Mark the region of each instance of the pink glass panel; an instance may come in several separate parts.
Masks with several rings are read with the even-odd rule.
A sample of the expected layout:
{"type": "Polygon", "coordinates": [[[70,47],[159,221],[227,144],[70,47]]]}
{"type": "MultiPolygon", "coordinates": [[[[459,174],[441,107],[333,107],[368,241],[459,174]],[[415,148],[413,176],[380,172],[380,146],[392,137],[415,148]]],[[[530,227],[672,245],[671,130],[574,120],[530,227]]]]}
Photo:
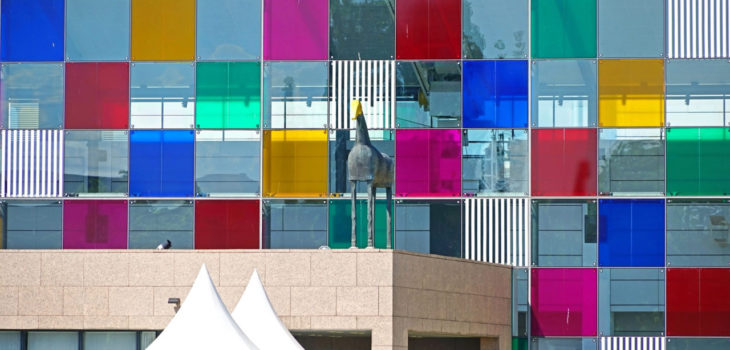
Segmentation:
{"type": "Polygon", "coordinates": [[[396,130],[396,196],[459,196],[461,189],[461,130],[435,129],[428,130],[396,130]]]}
{"type": "Polygon", "coordinates": [[[264,59],[269,60],[304,60],[327,59],[328,51],[328,0],[264,0],[264,59]]]}
{"type": "Polygon", "coordinates": [[[68,200],[64,202],[63,221],[64,228],[63,237],[63,249],[125,249],[127,245],[127,202],[123,200],[68,200]]]}
{"type": "Polygon", "coordinates": [[[533,336],[597,336],[597,276],[596,269],[588,268],[574,268],[570,269],[554,268],[536,268],[531,270],[532,276],[531,294],[532,302],[532,313],[531,326],[533,336]]]}

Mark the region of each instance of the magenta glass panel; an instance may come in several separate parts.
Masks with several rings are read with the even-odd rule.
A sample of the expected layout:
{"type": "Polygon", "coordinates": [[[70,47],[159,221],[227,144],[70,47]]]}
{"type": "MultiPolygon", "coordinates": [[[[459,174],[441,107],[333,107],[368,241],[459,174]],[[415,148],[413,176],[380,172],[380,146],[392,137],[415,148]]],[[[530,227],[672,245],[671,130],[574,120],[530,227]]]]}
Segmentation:
{"type": "Polygon", "coordinates": [[[326,60],[328,53],[328,0],[264,0],[264,59],[269,60],[314,60],[319,59],[326,60]]]}
{"type": "Polygon", "coordinates": [[[396,130],[396,196],[459,196],[461,189],[461,135],[460,130],[443,129],[432,129],[428,130],[396,130]]]}
{"type": "Polygon", "coordinates": [[[531,294],[532,308],[531,328],[533,336],[597,336],[597,276],[596,269],[590,268],[535,268],[531,270],[532,276],[531,294]]]}
{"type": "Polygon", "coordinates": [[[68,200],[64,202],[63,217],[63,249],[127,249],[127,229],[128,221],[127,202],[123,200],[68,200]]]}

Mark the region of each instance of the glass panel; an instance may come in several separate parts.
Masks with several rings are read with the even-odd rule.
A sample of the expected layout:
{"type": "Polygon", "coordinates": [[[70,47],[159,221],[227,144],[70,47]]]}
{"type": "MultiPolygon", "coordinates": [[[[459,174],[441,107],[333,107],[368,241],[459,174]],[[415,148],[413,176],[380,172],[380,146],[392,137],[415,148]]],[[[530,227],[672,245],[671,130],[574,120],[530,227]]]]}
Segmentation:
{"type": "MultiPolygon", "coordinates": [[[[352,193],[348,175],[347,158],[350,151],[354,145],[356,137],[356,130],[331,130],[329,137],[329,192],[338,196],[348,196],[352,193]]],[[[393,130],[368,130],[371,144],[379,151],[387,155],[393,160],[395,160],[395,142],[393,139],[393,130]]],[[[358,193],[367,194],[367,184],[362,181],[357,184],[358,193]]],[[[384,198],[385,192],[385,188],[377,188],[377,195],[384,198]]]]}
{"type": "Polygon", "coordinates": [[[327,156],[328,150],[327,131],[321,130],[265,130],[264,134],[263,157],[263,193],[265,197],[310,197],[325,196],[327,189],[327,156]]]}
{"type": "Polygon", "coordinates": [[[461,66],[459,62],[413,62],[397,61],[396,80],[396,120],[398,128],[418,128],[459,127],[461,123],[461,66]]]}
{"type": "Polygon", "coordinates": [[[2,25],[0,29],[0,60],[5,61],[64,61],[64,13],[65,9],[64,0],[39,0],[35,1],[19,0],[4,0],[2,5],[0,21],[2,25]]]}
{"type": "Polygon", "coordinates": [[[328,69],[327,62],[266,62],[264,68],[264,128],[326,128],[328,121],[328,69]]]}
{"type": "Polygon", "coordinates": [[[93,195],[126,194],[128,190],[128,161],[129,147],[127,131],[73,131],[69,130],[65,132],[64,163],[64,190],[67,195],[93,195]]]}
{"type": "Polygon", "coordinates": [[[493,130],[464,130],[462,145],[463,156],[462,163],[462,185],[464,193],[480,195],[491,195],[497,193],[504,195],[528,195],[529,165],[529,150],[526,130],[493,130]]]}
{"type": "Polygon", "coordinates": [[[140,334],[140,349],[147,349],[148,346],[155,340],[157,336],[155,331],[141,331],[140,334]]]}
{"type": "Polygon", "coordinates": [[[695,349],[712,350],[723,350],[730,347],[730,339],[726,338],[670,338],[672,339],[667,339],[666,350],[691,350],[695,349]]]}
{"type": "Polygon", "coordinates": [[[394,59],[395,35],[394,31],[395,23],[394,13],[395,9],[395,0],[360,0],[350,1],[330,0],[329,6],[330,14],[330,25],[329,29],[330,41],[330,58],[335,59],[347,60],[394,59]]]}
{"type": "Polygon", "coordinates": [[[533,338],[532,347],[533,350],[597,350],[597,345],[596,340],[592,338],[533,338]]]}
{"type": "Polygon", "coordinates": [[[599,193],[603,195],[613,194],[660,195],[664,193],[665,165],[665,145],[662,129],[600,129],[599,134],[599,142],[598,165],[599,193]]]}
{"type": "Polygon", "coordinates": [[[196,109],[196,128],[259,128],[260,124],[260,62],[197,62],[196,87],[197,104],[196,109]]]}
{"type": "Polygon", "coordinates": [[[21,350],[21,335],[20,331],[0,331],[0,350],[21,350]]]}
{"type": "Polygon", "coordinates": [[[596,158],[597,152],[596,129],[532,129],[532,136],[531,150],[532,158],[532,196],[592,196],[596,194],[596,158]]]}
{"type": "Polygon", "coordinates": [[[195,70],[192,63],[133,63],[131,69],[131,128],[135,129],[146,128],[152,129],[171,128],[192,128],[194,123],[195,98],[194,83],[195,70]]]}
{"type": "Polygon", "coordinates": [[[264,59],[269,60],[326,60],[328,53],[328,0],[310,0],[306,1],[294,0],[264,0],[264,59]]]}
{"type": "Polygon", "coordinates": [[[664,336],[664,316],[665,294],[664,269],[599,269],[599,330],[603,336],[664,336]]]}
{"type": "Polygon", "coordinates": [[[316,249],[323,246],[327,246],[327,201],[301,200],[289,200],[287,201],[265,201],[263,215],[263,247],[267,249],[316,249]]]}
{"type": "Polygon", "coordinates": [[[667,71],[666,92],[666,121],[667,126],[723,126],[729,123],[727,107],[730,101],[730,63],[725,60],[673,60],[665,66],[667,71]]]}
{"type": "Polygon", "coordinates": [[[597,103],[597,67],[594,60],[542,60],[532,62],[532,95],[531,99],[532,109],[532,127],[587,127],[596,125],[597,103]]]}
{"type": "Polygon", "coordinates": [[[132,0],[131,41],[131,59],[138,61],[173,60],[187,61],[195,59],[195,0],[132,0]]]}
{"type": "Polygon", "coordinates": [[[599,103],[599,127],[659,127],[664,125],[664,60],[644,60],[599,60],[599,77],[598,81],[599,103]]]}
{"type": "MultiPolygon", "coordinates": [[[[21,129],[54,129],[61,128],[63,124],[64,102],[63,63],[25,63],[21,64],[0,64],[0,97],[2,113],[2,121],[0,128],[21,129]]],[[[6,9],[4,4],[2,10],[6,9]]]]}
{"type": "Polygon", "coordinates": [[[527,58],[528,22],[528,0],[519,0],[506,2],[498,0],[463,0],[463,39],[462,44],[463,58],[475,59],[490,58],[527,58]]]}
{"type": "Polygon", "coordinates": [[[205,130],[198,132],[196,139],[196,196],[231,196],[254,195],[259,194],[260,174],[260,131],[220,130],[205,130]]]}
{"type": "Polygon", "coordinates": [[[152,196],[188,197],[193,196],[194,178],[194,135],[192,130],[168,130],[166,131],[131,131],[130,140],[130,196],[141,197],[152,196]]]}
{"type": "MultiPolygon", "coordinates": [[[[329,247],[335,249],[345,249],[351,247],[352,222],[352,205],[351,200],[329,200],[329,247]]],[[[374,238],[374,247],[380,249],[385,249],[387,245],[387,200],[377,199],[375,205],[374,238]]],[[[357,231],[356,236],[356,244],[358,248],[363,248],[367,247],[368,234],[367,229],[367,201],[364,199],[358,199],[356,205],[356,217],[357,221],[356,226],[357,231]]],[[[391,221],[391,234],[394,235],[394,218],[391,221]]],[[[394,243],[393,236],[391,236],[391,245],[394,243]]],[[[393,213],[393,208],[391,205],[391,213],[393,213]]]]}
{"type": "Polygon", "coordinates": [[[120,331],[100,332],[91,332],[87,331],[83,333],[83,338],[84,350],[123,350],[136,349],[136,332],[124,332],[120,331]]]}
{"type": "Polygon", "coordinates": [[[195,204],[195,249],[259,249],[259,223],[260,217],[259,200],[197,200],[195,204]]]}
{"type": "Polygon", "coordinates": [[[153,249],[168,240],[172,243],[171,249],[193,249],[193,224],[194,210],[192,201],[131,201],[129,207],[129,249],[153,249]]]}
{"type": "Polygon", "coordinates": [[[396,49],[397,59],[460,59],[461,31],[461,1],[445,0],[397,0],[396,5],[396,49]]]}
{"type": "Polygon", "coordinates": [[[531,49],[533,57],[538,58],[589,58],[596,57],[596,1],[572,0],[536,0],[531,3],[532,22],[531,49]]]}
{"type": "Polygon", "coordinates": [[[531,316],[531,332],[533,336],[596,336],[597,330],[597,278],[596,269],[590,268],[573,268],[569,269],[547,268],[532,268],[531,273],[531,299],[532,303],[531,316]]]}
{"type": "Polygon", "coordinates": [[[521,338],[513,337],[512,340],[512,350],[528,350],[529,348],[529,343],[528,338],[521,338]]]}
{"type": "Polygon", "coordinates": [[[129,59],[130,51],[130,0],[107,1],[89,0],[66,0],[66,38],[67,42],[66,53],[67,58],[72,61],[124,61],[129,59]]]}
{"type": "Polygon", "coordinates": [[[127,249],[127,200],[65,200],[63,208],[63,249],[127,249]]]}
{"type": "Polygon", "coordinates": [[[545,267],[560,266],[597,266],[597,212],[595,200],[532,200],[532,265],[545,267]]]}
{"type": "Polygon", "coordinates": [[[726,200],[677,200],[673,199],[667,201],[667,264],[673,266],[714,266],[721,267],[730,265],[730,225],[727,221],[730,217],[730,203],[726,200]]]}
{"type": "Polygon", "coordinates": [[[62,249],[62,204],[57,201],[10,201],[5,204],[0,203],[0,229],[3,229],[1,248],[12,249],[62,249]]]}
{"type": "Polygon", "coordinates": [[[529,304],[528,300],[529,294],[528,269],[512,269],[512,333],[513,337],[527,337],[527,325],[529,304]]]}
{"type": "Polygon", "coordinates": [[[79,334],[76,332],[55,332],[29,331],[27,337],[27,350],[78,350],[79,346],[79,334]]]}
{"type": "Polygon", "coordinates": [[[427,254],[434,254],[457,257],[461,257],[461,234],[459,229],[453,229],[460,227],[461,214],[460,201],[456,200],[449,201],[396,201],[395,210],[395,231],[394,249],[412,251],[427,254]]]}
{"type": "Polygon", "coordinates": [[[664,0],[637,1],[631,0],[599,0],[598,22],[599,28],[599,52],[601,57],[625,57],[629,58],[650,57],[662,57],[664,44],[664,0]]]}
{"type": "Polygon", "coordinates": [[[211,60],[256,60],[260,59],[261,31],[261,0],[197,0],[197,51],[198,59],[211,60]]]}
{"type": "Polygon", "coordinates": [[[679,195],[683,196],[690,195],[730,195],[730,164],[726,161],[730,151],[730,130],[719,128],[694,128],[678,129],[667,129],[667,194],[674,196],[679,195]]]}
{"type": "Polygon", "coordinates": [[[730,269],[724,268],[705,268],[701,269],[681,268],[671,268],[667,270],[666,307],[666,324],[668,336],[706,336],[723,337],[730,336],[730,325],[727,321],[730,317],[730,269]]]}
{"type": "Polygon", "coordinates": [[[665,242],[665,210],[664,199],[600,199],[599,204],[599,266],[616,266],[620,267],[629,266],[664,266],[665,242]]]}
{"type": "Polygon", "coordinates": [[[528,113],[527,99],[528,89],[527,61],[464,61],[463,108],[464,127],[527,127],[528,113]]]}
{"type": "Polygon", "coordinates": [[[65,116],[65,128],[70,129],[127,129],[129,117],[129,64],[125,62],[105,63],[70,63],[66,63],[65,116]]]}
{"type": "Polygon", "coordinates": [[[396,166],[395,176],[397,196],[459,196],[461,191],[461,135],[460,130],[446,129],[429,129],[425,130],[396,130],[396,146],[398,162],[396,166]]]}

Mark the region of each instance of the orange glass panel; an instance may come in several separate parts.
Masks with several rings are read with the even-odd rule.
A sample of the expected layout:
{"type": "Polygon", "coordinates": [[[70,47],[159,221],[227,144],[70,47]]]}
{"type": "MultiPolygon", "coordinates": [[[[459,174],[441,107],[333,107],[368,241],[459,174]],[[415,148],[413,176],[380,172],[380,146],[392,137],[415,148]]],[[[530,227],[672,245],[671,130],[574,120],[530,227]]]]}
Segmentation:
{"type": "Polygon", "coordinates": [[[599,127],[656,127],[664,125],[664,60],[654,59],[629,59],[625,60],[600,60],[598,72],[599,112],[599,127]]]}
{"type": "Polygon", "coordinates": [[[326,130],[265,130],[264,134],[263,155],[263,197],[310,197],[325,196],[327,189],[327,175],[328,171],[327,160],[328,147],[326,130]]]}
{"type": "Polygon", "coordinates": [[[195,52],[195,0],[132,0],[132,21],[131,59],[139,61],[164,60],[193,60],[195,52]]]}

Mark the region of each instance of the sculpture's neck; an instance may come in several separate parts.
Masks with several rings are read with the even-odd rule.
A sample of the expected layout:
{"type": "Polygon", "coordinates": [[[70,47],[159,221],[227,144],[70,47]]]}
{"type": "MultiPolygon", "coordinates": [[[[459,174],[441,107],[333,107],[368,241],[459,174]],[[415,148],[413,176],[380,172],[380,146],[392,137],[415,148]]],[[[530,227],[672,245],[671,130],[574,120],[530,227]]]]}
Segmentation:
{"type": "Polygon", "coordinates": [[[370,145],[370,142],[367,125],[362,115],[357,117],[356,140],[355,139],[356,144],[370,145]]]}

